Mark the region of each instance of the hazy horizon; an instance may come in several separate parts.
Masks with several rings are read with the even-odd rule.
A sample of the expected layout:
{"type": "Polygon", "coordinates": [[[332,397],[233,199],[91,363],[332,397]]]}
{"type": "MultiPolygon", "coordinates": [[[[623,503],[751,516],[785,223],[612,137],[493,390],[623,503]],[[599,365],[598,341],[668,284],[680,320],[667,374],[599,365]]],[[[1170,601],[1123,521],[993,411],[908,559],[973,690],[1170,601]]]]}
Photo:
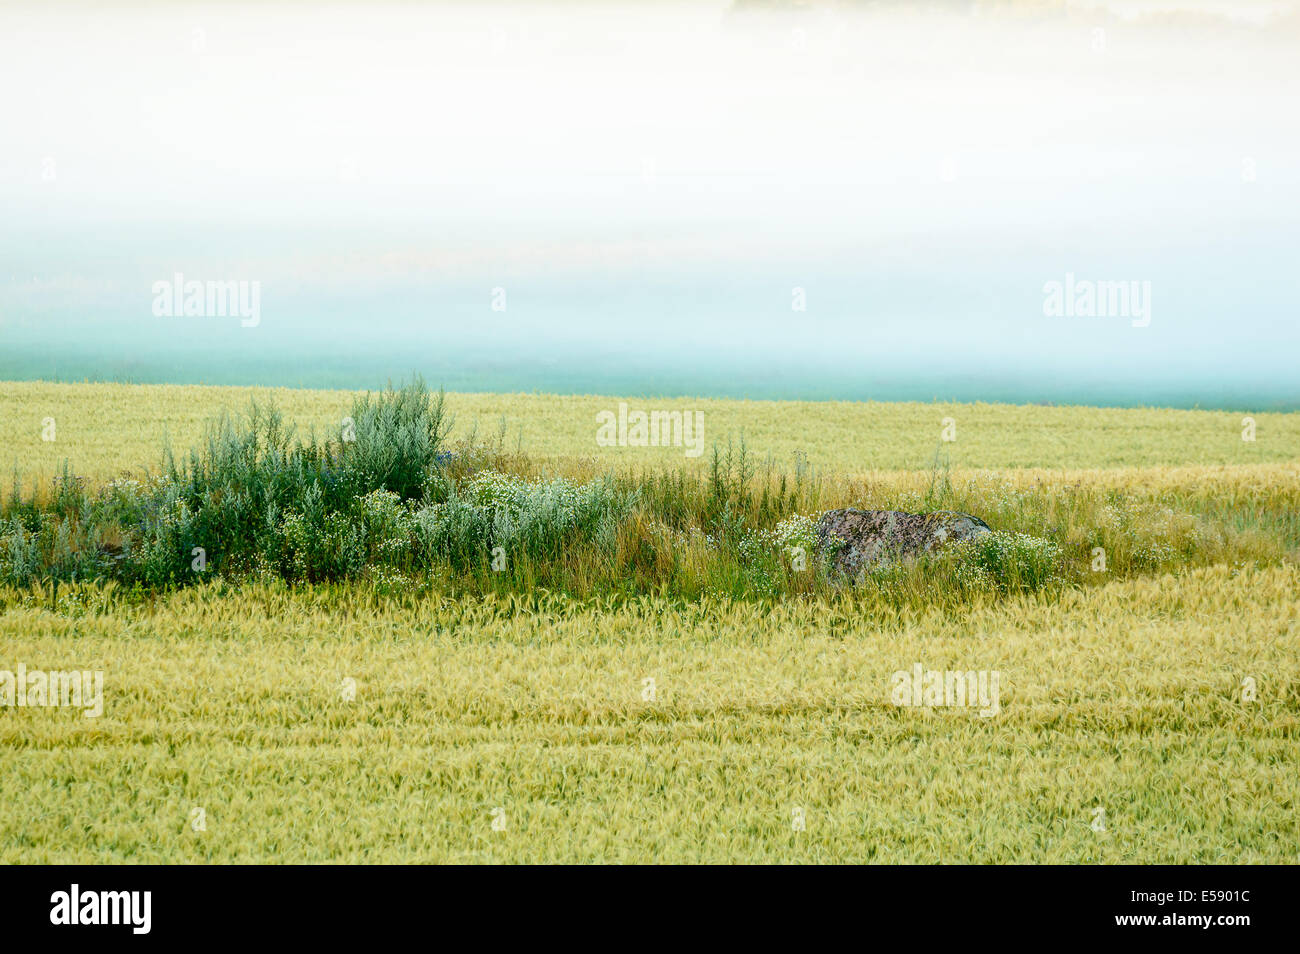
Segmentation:
{"type": "Polygon", "coordinates": [[[1300,235],[1300,132],[1295,3],[1074,3],[1063,16],[1030,17],[1031,3],[1007,13],[811,9],[770,15],[719,2],[532,7],[382,4],[305,12],[295,4],[82,7],[11,4],[0,15],[0,81],[12,94],[0,158],[0,378],[369,388],[416,373],[453,390],[887,400],[960,400],[1300,409],[1300,288],[1292,276],[1300,235]],[[186,281],[256,284],[258,319],[157,315],[155,288],[181,274],[186,281]],[[1050,284],[1119,283],[1134,295],[1132,315],[1049,314],[1050,284]]]}

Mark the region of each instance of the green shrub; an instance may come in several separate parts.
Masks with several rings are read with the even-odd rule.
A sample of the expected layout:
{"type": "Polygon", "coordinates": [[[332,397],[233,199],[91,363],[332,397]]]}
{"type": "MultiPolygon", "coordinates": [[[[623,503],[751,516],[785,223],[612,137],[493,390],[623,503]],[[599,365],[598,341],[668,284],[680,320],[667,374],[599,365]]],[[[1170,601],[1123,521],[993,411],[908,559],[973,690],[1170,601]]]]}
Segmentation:
{"type": "Polygon", "coordinates": [[[277,568],[285,578],[313,583],[345,579],[359,574],[364,566],[366,556],[363,530],[344,513],[338,511],[328,512],[319,509],[309,513],[289,512],[284,515],[279,528],[280,549],[277,568]]]}
{"type": "Polygon", "coordinates": [[[957,577],[966,585],[982,588],[991,585],[1002,591],[1023,590],[1037,590],[1063,581],[1061,553],[1059,546],[1049,540],[1016,532],[997,530],[987,534],[960,541],[948,550],[957,565],[957,577]]]}
{"type": "Polygon", "coordinates": [[[89,500],[85,490],[85,480],[70,473],[69,463],[65,459],[61,475],[53,478],[53,495],[48,507],[49,511],[65,518],[80,517],[87,511],[89,500]]]}
{"type": "Polygon", "coordinates": [[[197,531],[195,514],[184,500],[169,487],[164,487],[146,517],[137,549],[129,550],[124,575],[130,580],[156,586],[182,583],[194,576],[193,563],[193,548],[200,546],[204,547],[205,557],[210,555],[207,546],[199,540],[202,535],[197,531]]]}
{"type": "Polygon", "coordinates": [[[461,569],[482,564],[495,547],[503,547],[512,557],[555,558],[566,548],[582,543],[612,554],[618,521],[631,511],[636,496],[620,490],[612,480],[602,479],[581,486],[562,479],[532,482],[486,470],[474,476],[461,487],[450,485],[445,501],[418,510],[414,516],[418,550],[424,562],[445,561],[461,569]]]}
{"type": "Polygon", "coordinates": [[[490,549],[492,526],[492,511],[461,497],[453,487],[444,502],[422,508],[414,514],[417,552],[423,564],[445,563],[459,570],[464,570],[480,564],[490,549]]]}
{"type": "Polygon", "coordinates": [[[0,581],[26,588],[46,573],[45,564],[41,557],[37,532],[28,529],[20,519],[11,516],[0,528],[0,581]]]}
{"type": "MultiPolygon", "coordinates": [[[[165,478],[141,507],[144,547],[140,575],[147,580],[184,578],[193,546],[203,546],[210,566],[238,568],[261,562],[284,567],[297,579],[331,579],[357,571],[355,547],[385,560],[404,559],[395,528],[377,524],[378,513],[361,505],[361,520],[374,523],[345,534],[343,524],[357,514],[357,501],[377,492],[392,494],[397,501],[419,498],[438,468],[437,455],[449,423],[443,408],[443,395],[432,398],[422,380],[354,401],[352,419],[336,441],[297,440],[277,409],[253,404],[245,419],[225,417],[208,430],[204,447],[179,463],[168,454],[165,478]],[[309,571],[302,563],[308,553],[318,553],[327,563],[309,571]]],[[[129,503],[120,489],[103,501],[103,507],[125,508],[129,503]]]]}
{"type": "Polygon", "coordinates": [[[395,390],[391,386],[376,396],[367,394],[354,400],[351,415],[351,425],[342,442],[342,463],[358,495],[381,489],[395,493],[404,500],[421,498],[429,476],[437,467],[437,457],[452,422],[445,412],[445,396],[441,391],[435,396],[430,394],[423,380],[417,377],[412,383],[395,390]]]}
{"type": "Polygon", "coordinates": [[[11,518],[0,525],[0,580],[21,586],[27,586],[42,580],[88,580],[103,575],[103,568],[93,534],[82,521],[50,512],[42,514],[36,529],[29,530],[22,520],[11,518]]]}
{"type": "Polygon", "coordinates": [[[92,511],[94,520],[101,525],[124,527],[132,527],[140,525],[145,518],[147,503],[146,499],[147,489],[141,482],[132,478],[123,477],[112,480],[101,489],[94,500],[92,511]]]}
{"type": "Polygon", "coordinates": [[[360,506],[368,563],[406,566],[411,563],[414,553],[413,546],[416,528],[412,509],[395,492],[381,489],[372,491],[360,500],[360,506]]]}

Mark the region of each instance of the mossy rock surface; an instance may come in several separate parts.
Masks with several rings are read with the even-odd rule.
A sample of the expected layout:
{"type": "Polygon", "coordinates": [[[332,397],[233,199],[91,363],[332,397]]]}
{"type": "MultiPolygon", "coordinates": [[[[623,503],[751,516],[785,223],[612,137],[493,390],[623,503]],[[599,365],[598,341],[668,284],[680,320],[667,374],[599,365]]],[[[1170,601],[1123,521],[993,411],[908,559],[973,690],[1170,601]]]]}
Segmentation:
{"type": "Polygon", "coordinates": [[[818,547],[831,554],[832,567],[853,576],[879,563],[915,558],[933,552],[952,542],[979,537],[992,532],[990,527],[978,517],[952,511],[917,514],[888,510],[863,510],[849,508],[829,511],[821,516],[816,526],[818,547]]]}

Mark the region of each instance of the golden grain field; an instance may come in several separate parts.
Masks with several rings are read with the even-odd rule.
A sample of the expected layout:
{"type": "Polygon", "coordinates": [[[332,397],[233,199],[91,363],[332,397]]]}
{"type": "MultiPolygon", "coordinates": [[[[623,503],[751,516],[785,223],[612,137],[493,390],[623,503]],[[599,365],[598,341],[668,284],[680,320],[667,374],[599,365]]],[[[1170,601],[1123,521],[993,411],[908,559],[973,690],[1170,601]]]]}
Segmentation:
{"type": "MultiPolygon", "coordinates": [[[[450,394],[447,402],[460,437],[475,428],[482,438],[503,438],[507,446],[545,462],[589,458],[608,468],[690,464],[681,448],[600,447],[596,443],[596,414],[626,400],[632,408],[698,410],[703,412],[706,442],[744,439],[752,453],[787,465],[798,451],[813,464],[837,474],[925,469],[940,450],[956,468],[991,469],[1020,468],[1073,469],[1294,463],[1300,459],[1300,413],[1254,413],[1255,441],[1242,441],[1244,414],[1201,411],[963,404],[816,402],[767,402],[714,399],[671,399],[513,394],[450,394]],[[954,420],[956,441],[940,442],[943,419],[954,420]]],[[[67,459],[75,473],[103,479],[158,464],[165,439],[180,454],[199,442],[206,424],[224,411],[241,412],[251,400],[273,401],[302,432],[336,436],[353,392],[190,386],[0,382],[0,462],[11,472],[15,465],[30,478],[54,475],[67,459]],[[54,419],[53,440],[42,440],[45,419],[54,419]]]]}
{"type": "Polygon", "coordinates": [[[0,861],[177,861],[1040,862],[1295,862],[1299,850],[1300,570],[1290,567],[1240,573],[1225,568],[1092,590],[1051,606],[1027,600],[953,616],[878,621],[802,603],[769,612],[747,604],[673,607],[650,600],[620,608],[520,607],[507,600],[461,603],[370,599],[362,593],[294,594],[279,588],[234,595],[188,590],[153,608],[99,610],[89,594],[74,608],[10,607],[0,619],[5,656],[34,665],[104,669],[106,714],[93,720],[68,710],[10,710],[0,722],[7,758],[0,776],[0,861]],[[890,674],[917,664],[1002,672],[1001,714],[985,719],[969,709],[907,709],[890,705],[890,674]],[[1259,685],[1255,702],[1241,701],[1247,676],[1259,685]],[[206,831],[191,830],[195,808],[204,809],[206,831]],[[356,680],[355,701],[344,701],[341,685],[356,680]]]}
{"type": "MultiPolygon", "coordinates": [[[[0,709],[0,862],[807,862],[1296,863],[1300,853],[1300,566],[1288,546],[1273,539],[1269,562],[1211,566],[948,608],[887,610],[855,597],[765,603],[645,598],[619,604],[538,593],[454,598],[444,592],[383,594],[367,583],[311,587],[213,583],[143,599],[108,585],[0,591],[0,669],[102,669],[105,712],[94,720],[73,709],[0,709]],[[898,706],[890,696],[894,672],[923,668],[1000,673],[999,711],[898,706]]],[[[710,440],[742,431],[754,452],[786,458],[801,450],[831,474],[836,493],[921,490],[944,416],[957,420],[953,480],[991,479],[1028,494],[1080,483],[1199,505],[1258,534],[1295,534],[1279,513],[1300,506],[1300,415],[1257,415],[1257,441],[1241,441],[1241,415],[1202,412],[991,406],[800,404],[701,401],[710,440]]],[[[164,430],[182,451],[221,406],[239,407],[249,389],[0,383],[0,448],[28,479],[49,476],[67,456],[76,472],[100,479],[155,463],[164,430]],[[56,441],[40,440],[44,417],[56,418],[56,441]]],[[[459,425],[493,433],[501,415],[525,452],[564,467],[626,466],[640,449],[595,447],[594,413],[618,399],[452,394],[459,425]]],[[[343,392],[282,392],[276,399],[303,427],[331,428],[349,403],[343,392]]],[[[661,448],[656,463],[682,458],[661,448]]]]}

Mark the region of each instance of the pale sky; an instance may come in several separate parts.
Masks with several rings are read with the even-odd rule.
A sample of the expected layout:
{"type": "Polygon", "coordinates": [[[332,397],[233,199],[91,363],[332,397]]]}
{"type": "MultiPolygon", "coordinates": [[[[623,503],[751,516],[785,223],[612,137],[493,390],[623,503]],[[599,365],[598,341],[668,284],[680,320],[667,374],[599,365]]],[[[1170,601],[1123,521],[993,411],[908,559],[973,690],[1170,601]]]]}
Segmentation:
{"type": "MultiPolygon", "coordinates": [[[[1005,367],[1046,376],[1197,379],[1205,375],[1294,397],[1299,294],[1291,277],[1300,234],[1300,61],[1296,29],[1248,26],[1282,4],[1232,4],[1241,23],[1175,34],[1117,19],[1035,20],[807,12],[791,18],[733,17],[725,4],[338,5],[326,12],[296,4],[7,5],[0,14],[0,203],[7,209],[0,239],[0,332],[10,347],[4,375],[47,376],[60,341],[94,372],[92,341],[119,367],[149,365],[151,349],[181,353],[218,362],[347,341],[415,363],[422,349],[490,351],[516,362],[528,389],[527,355],[605,354],[608,361],[693,363],[724,381],[735,360],[769,364],[796,357],[848,377],[885,355],[893,366],[1005,367]],[[180,271],[193,278],[261,281],[263,316],[257,330],[158,322],[149,312],[149,285],[180,271]],[[1071,273],[1085,279],[1152,282],[1152,324],[1046,319],[1042,287],[1071,273]],[[498,286],[510,296],[504,315],[488,305],[498,286]],[[795,288],[804,289],[806,312],[791,309],[795,288]]],[[[1123,13],[1167,4],[1111,3],[1123,13]]]]}

